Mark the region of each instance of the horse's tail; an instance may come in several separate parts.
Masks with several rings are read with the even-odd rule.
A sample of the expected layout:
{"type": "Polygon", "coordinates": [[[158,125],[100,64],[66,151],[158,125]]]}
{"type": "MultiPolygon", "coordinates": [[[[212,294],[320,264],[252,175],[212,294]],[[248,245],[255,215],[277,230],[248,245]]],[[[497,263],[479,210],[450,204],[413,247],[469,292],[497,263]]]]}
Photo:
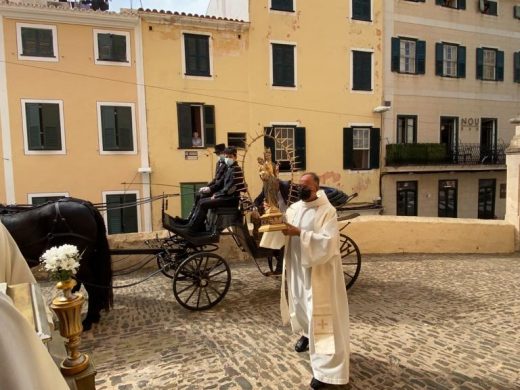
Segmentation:
{"type": "Polygon", "coordinates": [[[96,251],[95,256],[98,260],[97,263],[100,268],[94,271],[100,277],[99,284],[103,286],[109,286],[109,288],[103,288],[102,298],[102,302],[100,302],[101,308],[108,310],[113,306],[113,295],[112,280],[113,276],[112,269],[112,263],[106,229],[104,220],[98,209],[91,204],[87,204],[94,216],[97,226],[97,230],[98,234],[96,244],[96,251]]]}

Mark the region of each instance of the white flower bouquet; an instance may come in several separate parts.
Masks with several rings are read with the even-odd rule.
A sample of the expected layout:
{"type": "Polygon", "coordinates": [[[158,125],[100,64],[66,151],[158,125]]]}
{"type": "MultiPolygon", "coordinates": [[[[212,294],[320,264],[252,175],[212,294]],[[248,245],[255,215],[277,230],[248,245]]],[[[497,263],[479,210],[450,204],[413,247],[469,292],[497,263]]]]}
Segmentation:
{"type": "Polygon", "coordinates": [[[65,244],[58,247],[52,247],[42,254],[39,261],[43,262],[45,270],[49,271],[52,279],[60,281],[66,281],[76,274],[80,264],[79,263],[81,256],[76,246],[67,244],[65,244]]]}

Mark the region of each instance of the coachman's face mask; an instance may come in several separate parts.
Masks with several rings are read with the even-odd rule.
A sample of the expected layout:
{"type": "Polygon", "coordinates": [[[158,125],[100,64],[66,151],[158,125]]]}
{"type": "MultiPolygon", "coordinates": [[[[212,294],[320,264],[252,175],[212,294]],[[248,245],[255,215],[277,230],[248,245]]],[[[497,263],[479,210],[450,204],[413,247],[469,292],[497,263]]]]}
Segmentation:
{"type": "Polygon", "coordinates": [[[229,166],[233,165],[234,161],[234,160],[235,159],[231,158],[226,157],[225,159],[225,163],[229,166]]]}
{"type": "Polygon", "coordinates": [[[225,156],[226,155],[223,154],[219,155],[219,158],[221,162],[224,162],[225,160],[225,156]]]}

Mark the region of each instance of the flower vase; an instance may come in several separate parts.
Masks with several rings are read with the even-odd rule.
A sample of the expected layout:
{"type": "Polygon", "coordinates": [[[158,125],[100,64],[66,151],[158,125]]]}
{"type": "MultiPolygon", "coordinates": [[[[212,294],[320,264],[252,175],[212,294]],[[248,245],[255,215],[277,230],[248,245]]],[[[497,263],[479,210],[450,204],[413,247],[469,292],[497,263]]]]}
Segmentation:
{"type": "Polygon", "coordinates": [[[81,340],[82,327],[81,318],[81,311],[85,298],[81,293],[74,293],[70,292],[76,283],[72,278],[67,280],[58,282],[56,287],[62,291],[62,295],[54,298],[51,304],[51,308],[56,314],[59,320],[59,325],[60,335],[66,339],[65,344],[67,351],[67,357],[61,362],[60,367],[62,373],[67,376],[74,375],[86,369],[89,365],[89,356],[78,351],[81,340]]]}

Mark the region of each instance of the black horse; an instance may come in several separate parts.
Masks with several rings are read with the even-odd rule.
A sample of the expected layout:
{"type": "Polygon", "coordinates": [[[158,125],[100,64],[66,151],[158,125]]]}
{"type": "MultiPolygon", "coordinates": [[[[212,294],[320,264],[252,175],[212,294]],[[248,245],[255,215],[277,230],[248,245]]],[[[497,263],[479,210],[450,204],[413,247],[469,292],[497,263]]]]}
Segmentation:
{"type": "Polygon", "coordinates": [[[58,246],[66,243],[77,246],[80,253],[83,253],[76,278],[78,283],[74,290],[78,290],[83,282],[88,293],[88,308],[87,315],[83,323],[84,330],[90,330],[92,323],[99,322],[101,309],[109,310],[113,300],[111,259],[104,221],[99,211],[88,201],[72,198],[65,198],[55,202],[49,202],[39,206],[6,206],[0,205],[0,218],[13,237],[31,267],[39,264],[39,258],[45,250],[53,246],[58,246]]]}

